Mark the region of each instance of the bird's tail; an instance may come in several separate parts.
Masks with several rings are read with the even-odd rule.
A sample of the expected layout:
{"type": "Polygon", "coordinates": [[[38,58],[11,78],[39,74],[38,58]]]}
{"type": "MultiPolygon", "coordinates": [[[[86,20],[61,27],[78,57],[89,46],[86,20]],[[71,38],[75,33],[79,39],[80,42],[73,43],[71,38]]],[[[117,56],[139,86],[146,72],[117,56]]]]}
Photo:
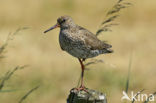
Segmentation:
{"type": "Polygon", "coordinates": [[[106,53],[112,53],[115,52],[111,49],[107,48],[106,51],[106,53]]]}

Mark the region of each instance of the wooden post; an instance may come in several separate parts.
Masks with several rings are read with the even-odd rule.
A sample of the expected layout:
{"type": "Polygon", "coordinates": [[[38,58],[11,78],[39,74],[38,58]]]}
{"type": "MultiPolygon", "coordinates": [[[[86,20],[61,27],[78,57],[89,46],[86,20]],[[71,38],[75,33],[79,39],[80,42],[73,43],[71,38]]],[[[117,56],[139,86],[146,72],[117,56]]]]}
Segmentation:
{"type": "Polygon", "coordinates": [[[71,89],[70,93],[67,100],[67,103],[107,103],[107,100],[105,94],[102,93],[94,90],[90,89],[87,88],[88,93],[84,91],[78,91],[75,89],[71,89]]]}

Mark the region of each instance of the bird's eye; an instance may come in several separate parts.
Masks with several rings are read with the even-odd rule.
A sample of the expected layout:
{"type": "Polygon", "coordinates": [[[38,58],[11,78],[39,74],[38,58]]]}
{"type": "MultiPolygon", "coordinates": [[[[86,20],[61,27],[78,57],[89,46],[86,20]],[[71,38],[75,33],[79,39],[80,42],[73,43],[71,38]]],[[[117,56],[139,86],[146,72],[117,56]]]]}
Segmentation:
{"type": "Polygon", "coordinates": [[[64,19],[62,19],[62,23],[63,23],[67,20],[64,19]]]}

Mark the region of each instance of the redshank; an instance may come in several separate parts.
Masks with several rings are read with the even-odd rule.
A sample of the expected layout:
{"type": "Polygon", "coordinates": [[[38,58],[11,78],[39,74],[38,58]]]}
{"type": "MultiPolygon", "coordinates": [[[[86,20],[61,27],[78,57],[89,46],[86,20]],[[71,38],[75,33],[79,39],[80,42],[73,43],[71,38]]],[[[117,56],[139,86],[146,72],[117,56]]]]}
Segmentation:
{"type": "Polygon", "coordinates": [[[78,59],[81,65],[82,72],[81,73],[81,84],[79,88],[77,89],[81,90],[85,90],[85,87],[83,81],[85,67],[83,61],[88,58],[92,58],[97,56],[101,54],[113,53],[112,52],[114,51],[110,49],[112,46],[100,40],[92,33],[86,29],[74,23],[74,22],[70,16],[62,16],[58,18],[57,21],[56,25],[43,32],[45,33],[58,27],[60,27],[59,40],[60,46],[62,50],[67,52],[78,59]]]}

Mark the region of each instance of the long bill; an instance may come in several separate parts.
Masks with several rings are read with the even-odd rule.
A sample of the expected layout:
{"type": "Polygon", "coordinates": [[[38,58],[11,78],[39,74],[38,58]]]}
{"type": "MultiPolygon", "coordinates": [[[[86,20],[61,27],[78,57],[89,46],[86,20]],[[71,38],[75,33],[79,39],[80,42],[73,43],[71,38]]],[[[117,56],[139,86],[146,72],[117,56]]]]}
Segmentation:
{"type": "Polygon", "coordinates": [[[48,29],[49,30],[44,31],[44,33],[48,33],[47,32],[59,27],[61,26],[57,23],[57,24],[48,29]]]}

